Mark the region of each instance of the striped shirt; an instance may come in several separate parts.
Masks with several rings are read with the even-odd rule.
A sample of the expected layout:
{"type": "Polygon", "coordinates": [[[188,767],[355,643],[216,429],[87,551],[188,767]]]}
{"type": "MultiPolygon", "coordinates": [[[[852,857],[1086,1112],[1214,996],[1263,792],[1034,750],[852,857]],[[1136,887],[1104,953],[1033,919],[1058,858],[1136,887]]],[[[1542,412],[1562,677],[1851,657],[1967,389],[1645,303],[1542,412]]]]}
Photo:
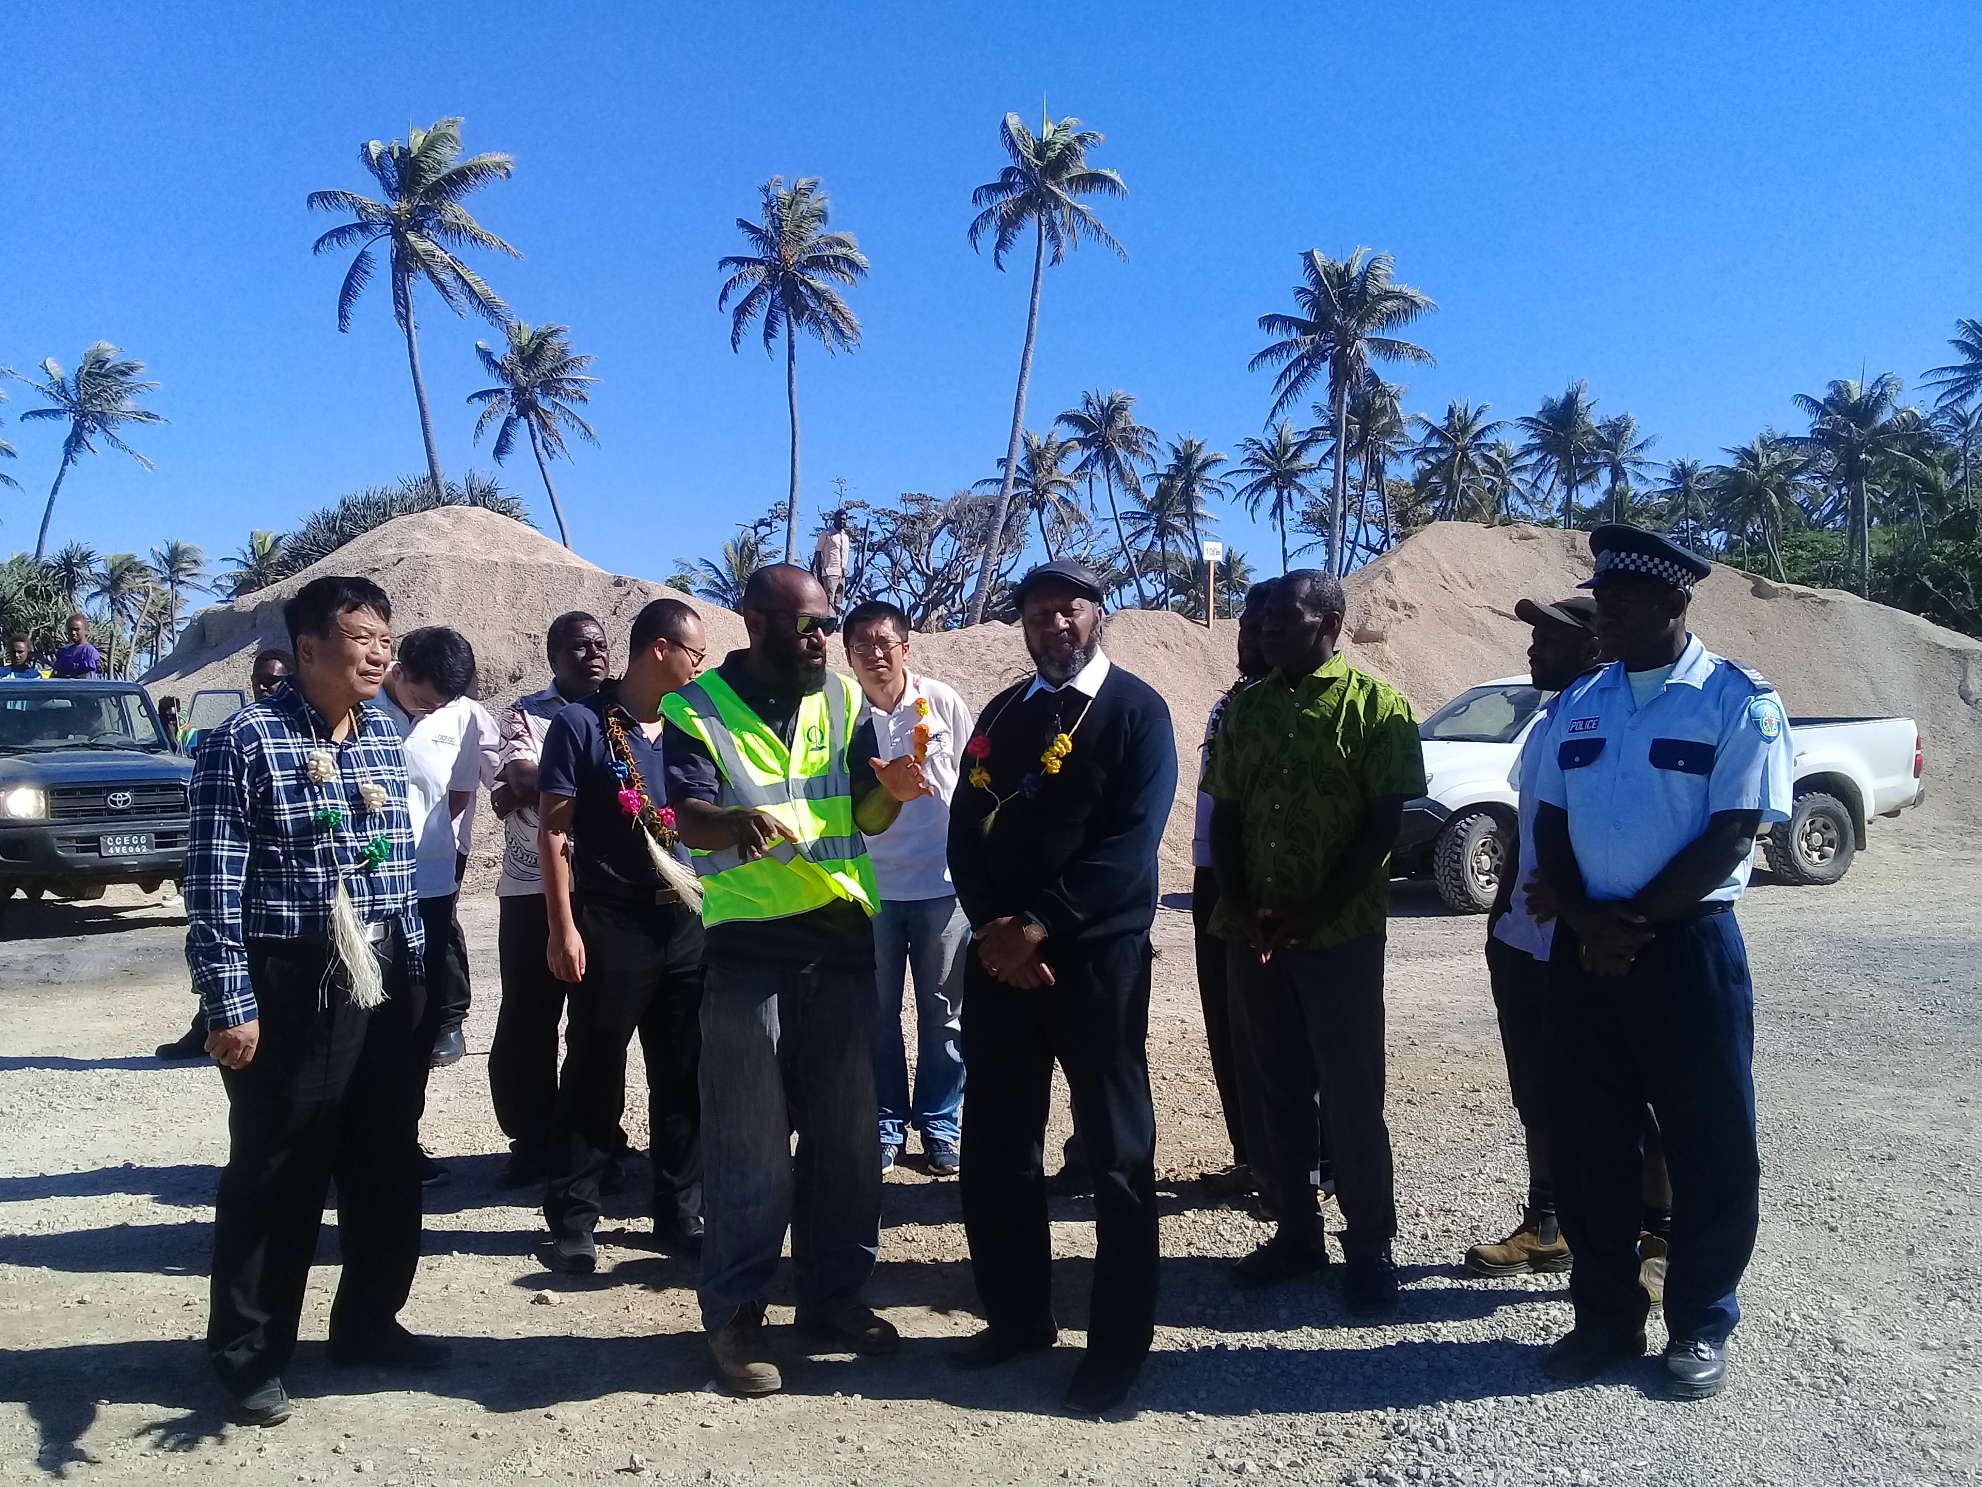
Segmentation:
{"type": "Polygon", "coordinates": [[[382,709],[360,702],[354,731],[342,742],[332,741],[330,725],[291,681],[269,698],[249,705],[203,735],[191,784],[191,827],[184,881],[188,962],[208,1028],[219,1029],[255,1019],[259,1012],[248,972],[248,942],[325,938],[339,874],[345,871],[357,915],[365,921],[398,920],[408,946],[410,975],[424,980],[423,937],[417,906],[413,841],[405,764],[399,735],[382,709]],[[382,834],[391,850],[375,867],[352,869],[366,843],[382,834]],[[331,779],[312,782],[309,758],[320,751],[331,759],[331,779]],[[386,800],[378,811],[364,808],[362,786],[382,786],[386,800]],[[343,818],[334,824],[319,817],[333,807],[343,818]]]}

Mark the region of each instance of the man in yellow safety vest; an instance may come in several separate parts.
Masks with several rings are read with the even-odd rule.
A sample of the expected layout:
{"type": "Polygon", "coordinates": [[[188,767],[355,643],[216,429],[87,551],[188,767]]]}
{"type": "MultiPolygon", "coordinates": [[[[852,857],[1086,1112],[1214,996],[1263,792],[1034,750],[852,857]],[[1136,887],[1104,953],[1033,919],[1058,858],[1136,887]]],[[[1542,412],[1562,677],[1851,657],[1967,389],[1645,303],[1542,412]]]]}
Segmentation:
{"type": "Polygon", "coordinates": [[[826,641],[838,627],[821,584],[801,567],[774,564],[751,577],[741,605],[750,644],[663,699],[666,793],[702,884],[705,962],[700,1079],[706,1222],[700,1302],[716,1368],[729,1389],[746,1396],[773,1393],[782,1380],[763,1337],[764,1297],[790,1227],[797,1273],[799,1330],[836,1351],[891,1353],[899,1337],[861,1298],[878,1249],[881,1171],[874,1159],[874,945],[870,921],[880,902],[863,835],[886,831],[904,804],[930,791],[913,756],[880,761],[872,723],[857,726],[863,699],[852,678],[827,672],[826,641]]]}

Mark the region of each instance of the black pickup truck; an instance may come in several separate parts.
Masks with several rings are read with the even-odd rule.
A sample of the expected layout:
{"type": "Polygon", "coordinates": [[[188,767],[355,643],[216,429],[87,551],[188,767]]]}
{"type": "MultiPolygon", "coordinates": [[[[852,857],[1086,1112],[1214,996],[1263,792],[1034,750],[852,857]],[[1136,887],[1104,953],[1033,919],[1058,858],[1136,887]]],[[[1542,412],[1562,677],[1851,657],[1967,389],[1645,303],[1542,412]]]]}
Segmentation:
{"type": "Polygon", "coordinates": [[[135,884],[148,891],[182,877],[188,836],[190,764],[166,737],[147,693],[132,682],[0,681],[0,911],[16,889],[33,898],[96,899],[111,884],[135,884]]]}

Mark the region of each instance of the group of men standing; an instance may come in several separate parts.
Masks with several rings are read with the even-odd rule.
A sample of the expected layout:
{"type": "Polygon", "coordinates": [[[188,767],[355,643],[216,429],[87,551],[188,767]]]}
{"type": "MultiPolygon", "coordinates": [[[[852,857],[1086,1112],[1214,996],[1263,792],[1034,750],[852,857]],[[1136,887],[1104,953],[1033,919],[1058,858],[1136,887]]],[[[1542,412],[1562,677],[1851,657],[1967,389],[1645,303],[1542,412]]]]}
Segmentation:
{"type": "MultiPolygon", "coordinates": [[[[801,1334],[830,1351],[891,1353],[899,1335],[864,1299],[879,1247],[881,1179],[917,1131],[928,1170],[961,1177],[965,1231],[986,1325],[957,1356],[960,1367],[989,1368],[1055,1344],[1043,1134],[1056,1061],[1094,1187],[1097,1252],[1088,1340],[1067,1401],[1096,1414],[1127,1397],[1153,1342],[1159,1258],[1147,1029],[1159,848],[1177,778],[1166,703],[1104,652],[1103,582],[1078,562],[1036,567],[1014,595],[1033,672],[972,714],[955,692],[911,669],[909,622],[890,605],[862,604],[845,619],[849,677],[828,666],[840,616],[812,573],[778,564],[753,576],[740,604],[749,643],[710,666],[703,622],[686,602],[659,598],[636,615],[616,679],[609,636],[591,615],[560,616],[546,639],[553,684],[516,701],[479,757],[507,835],[500,895],[503,995],[489,1075],[515,1178],[542,1183],[553,1263],[581,1273],[596,1266],[595,1226],[622,1164],[625,1057],[637,1033],[647,1064],[656,1244],[700,1261],[699,1302],[714,1366],[727,1388],[754,1396],[783,1386],[764,1301],[790,1232],[801,1334]],[[909,1085],[899,1014],[907,979],[917,994],[917,1075],[909,1085]]],[[[1784,720],[1765,684],[1702,650],[1683,625],[1695,559],[1630,528],[1595,533],[1596,599],[1528,607],[1537,687],[1557,694],[1524,751],[1520,884],[1492,924],[1494,983],[1535,1178],[1521,1231],[1471,1256],[1482,1273],[1561,1268],[1573,1247],[1577,1326],[1549,1357],[1558,1375],[1585,1378],[1644,1344],[1637,1175],[1647,1125],[1661,1131],[1673,1171],[1667,1365],[1681,1393],[1717,1389],[1756,1210],[1745,963],[1727,906],[1746,880],[1735,851],[1787,808],[1784,720]],[[1657,831],[1617,830],[1653,807],[1657,831]],[[1620,664],[1593,671],[1598,640],[1620,664]]],[[[290,1412],[283,1386],[326,1186],[337,1179],[346,1264],[330,1335],[338,1361],[436,1367],[446,1350],[398,1326],[418,1249],[423,1074],[466,1008],[448,981],[460,863],[416,850],[473,798],[470,768],[417,788],[411,720],[439,715],[469,690],[451,632],[412,632],[393,661],[388,598],[362,579],[319,579],[287,606],[295,675],[208,736],[196,758],[188,955],[233,1112],[220,1199],[208,1351],[242,1418],[271,1424],[290,1412]]],[[[1241,625],[1242,683],[1220,704],[1206,748],[1199,958],[1213,1062],[1236,1154],[1276,1229],[1234,1272],[1245,1286],[1287,1283],[1327,1265],[1318,1179],[1326,1169],[1343,1216],[1344,1303],[1363,1318],[1394,1313],[1396,1206],[1383,1098],[1386,863],[1405,801],[1425,792],[1416,725],[1401,694],[1344,661],[1340,582],[1301,571],[1254,590],[1241,625]]]]}

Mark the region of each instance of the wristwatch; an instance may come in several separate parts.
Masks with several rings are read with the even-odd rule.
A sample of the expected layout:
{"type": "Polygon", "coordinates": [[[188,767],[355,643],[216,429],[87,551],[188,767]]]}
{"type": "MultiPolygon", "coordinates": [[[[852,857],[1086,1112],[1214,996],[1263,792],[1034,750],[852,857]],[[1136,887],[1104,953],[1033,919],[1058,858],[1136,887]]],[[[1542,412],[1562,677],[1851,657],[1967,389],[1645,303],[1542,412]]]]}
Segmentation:
{"type": "Polygon", "coordinates": [[[1048,936],[1048,931],[1045,925],[1028,914],[1021,928],[1021,933],[1029,945],[1036,946],[1042,943],[1048,936]]]}

